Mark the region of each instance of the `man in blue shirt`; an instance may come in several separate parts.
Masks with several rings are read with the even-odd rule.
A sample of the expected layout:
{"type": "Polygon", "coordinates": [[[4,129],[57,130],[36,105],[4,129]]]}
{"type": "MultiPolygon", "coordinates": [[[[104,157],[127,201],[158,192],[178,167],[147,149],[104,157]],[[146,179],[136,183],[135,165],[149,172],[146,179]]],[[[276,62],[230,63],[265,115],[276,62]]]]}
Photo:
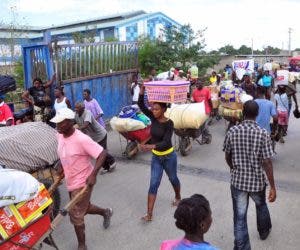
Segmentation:
{"type": "Polygon", "coordinates": [[[259,106],[259,113],[256,119],[256,121],[260,127],[265,129],[271,134],[270,120],[273,118],[273,125],[277,125],[277,112],[274,104],[270,100],[266,100],[265,97],[266,89],[260,86],[257,89],[257,99],[255,99],[255,100],[259,106]]]}

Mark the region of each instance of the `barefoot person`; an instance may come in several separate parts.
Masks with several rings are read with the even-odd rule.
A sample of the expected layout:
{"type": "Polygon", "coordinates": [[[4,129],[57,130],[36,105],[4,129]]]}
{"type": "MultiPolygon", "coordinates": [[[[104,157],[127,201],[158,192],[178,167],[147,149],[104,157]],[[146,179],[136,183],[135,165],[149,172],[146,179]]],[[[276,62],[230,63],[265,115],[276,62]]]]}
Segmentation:
{"type": "Polygon", "coordinates": [[[207,233],[212,223],[212,215],[209,203],[207,199],[203,195],[197,194],[193,194],[190,198],[186,198],[181,201],[178,206],[175,212],[174,217],[176,220],[175,224],[177,228],[182,230],[186,233],[183,239],[175,240],[169,240],[162,242],[160,250],[216,250],[218,249],[208,243],[209,242],[204,241],[204,234],[207,233]]]}
{"type": "Polygon", "coordinates": [[[70,199],[74,198],[87,184],[88,188],[83,198],[70,210],[70,220],[74,227],[78,242],[78,250],[86,250],[87,248],[85,241],[85,231],[84,216],[87,214],[91,214],[100,215],[104,217],[103,226],[105,229],[109,227],[112,214],[113,213],[111,208],[104,209],[93,205],[90,201],[93,187],[96,183],[97,174],[104,163],[106,158],[106,150],[103,148],[89,137],[73,127],[75,115],[73,111],[67,108],[63,108],[58,110],[55,117],[50,121],[57,124],[58,138],[58,153],[61,163],[58,171],[60,175],[64,175],[69,193],[70,199]],[[91,158],[96,159],[95,167],[91,163],[91,158]]]}
{"type": "Polygon", "coordinates": [[[179,180],[177,176],[177,156],[172,145],[171,139],[173,134],[174,126],[173,122],[165,117],[164,114],[167,108],[166,103],[161,103],[157,102],[153,103],[152,110],[151,112],[144,104],[144,87],[142,84],[140,91],[139,99],[138,100],[138,104],[143,113],[150,118],[152,123],[151,128],[151,143],[144,145],[140,145],[141,149],[145,151],[152,151],[151,172],[150,186],[148,193],[148,207],[146,215],[141,218],[145,221],[151,221],[152,217],[153,209],[156,198],[157,193],[161,180],[163,173],[164,169],[174,189],[175,193],[175,198],[172,205],[177,205],[181,198],[180,191],[180,184],[179,180]]]}

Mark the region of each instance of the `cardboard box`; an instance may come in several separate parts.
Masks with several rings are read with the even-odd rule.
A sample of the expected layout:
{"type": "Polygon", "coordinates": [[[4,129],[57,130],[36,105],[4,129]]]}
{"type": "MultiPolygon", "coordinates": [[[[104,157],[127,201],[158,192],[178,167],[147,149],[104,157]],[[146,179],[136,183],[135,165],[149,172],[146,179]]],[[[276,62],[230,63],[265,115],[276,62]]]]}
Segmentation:
{"type": "Polygon", "coordinates": [[[13,235],[23,228],[26,224],[16,209],[14,205],[9,205],[11,206],[7,206],[0,209],[0,234],[4,240],[5,239],[6,239],[13,235]]]}
{"type": "Polygon", "coordinates": [[[27,224],[28,223],[39,216],[43,210],[49,206],[52,202],[50,195],[43,184],[39,187],[39,191],[38,194],[35,198],[25,202],[17,203],[16,207],[21,216],[24,220],[27,224]]]}

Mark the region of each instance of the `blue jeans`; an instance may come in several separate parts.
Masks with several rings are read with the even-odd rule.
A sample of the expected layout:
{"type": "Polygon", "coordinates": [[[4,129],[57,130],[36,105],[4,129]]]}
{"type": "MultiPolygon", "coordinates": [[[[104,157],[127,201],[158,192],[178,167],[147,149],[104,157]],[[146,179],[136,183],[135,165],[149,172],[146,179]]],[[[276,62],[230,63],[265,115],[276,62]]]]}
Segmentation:
{"type": "Polygon", "coordinates": [[[152,155],[151,168],[151,174],[150,185],[148,193],[151,194],[156,195],[163,175],[163,171],[164,169],[171,183],[174,188],[179,187],[180,187],[180,182],[177,176],[177,156],[175,152],[170,153],[170,154],[163,156],[152,155]]]}
{"type": "Polygon", "coordinates": [[[247,220],[247,212],[249,201],[250,196],[255,203],[256,207],[257,229],[260,235],[261,234],[270,230],[272,226],[269,211],[266,202],[266,188],[259,192],[248,192],[242,191],[237,189],[231,185],[231,192],[233,205],[234,219],[234,238],[235,236],[234,245],[234,250],[249,250],[251,249],[249,237],[248,233],[247,220]]]}

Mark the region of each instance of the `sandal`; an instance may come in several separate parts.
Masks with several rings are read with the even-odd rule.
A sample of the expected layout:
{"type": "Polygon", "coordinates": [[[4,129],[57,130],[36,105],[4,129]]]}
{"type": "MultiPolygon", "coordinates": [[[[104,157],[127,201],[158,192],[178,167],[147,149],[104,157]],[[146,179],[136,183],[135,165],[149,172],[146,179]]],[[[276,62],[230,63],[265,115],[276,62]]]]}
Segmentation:
{"type": "Polygon", "coordinates": [[[140,219],[143,220],[145,222],[151,222],[152,220],[152,215],[151,215],[147,213],[140,219]]]}
{"type": "Polygon", "coordinates": [[[179,203],[181,200],[182,199],[174,199],[172,202],[172,206],[173,206],[177,207],[179,203]]]}

